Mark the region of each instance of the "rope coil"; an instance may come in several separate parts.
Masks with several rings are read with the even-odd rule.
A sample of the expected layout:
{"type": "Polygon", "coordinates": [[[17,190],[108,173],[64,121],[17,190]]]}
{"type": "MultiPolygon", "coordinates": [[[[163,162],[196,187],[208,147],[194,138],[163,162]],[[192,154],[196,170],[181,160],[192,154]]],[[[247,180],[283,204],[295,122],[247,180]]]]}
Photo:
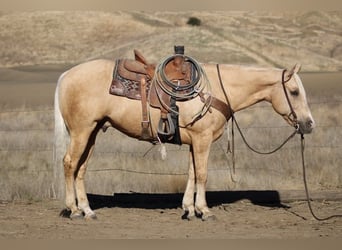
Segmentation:
{"type": "Polygon", "coordinates": [[[160,75],[163,81],[162,82],[167,84],[170,87],[175,90],[179,91],[183,91],[188,90],[195,87],[197,83],[198,83],[200,79],[200,75],[199,73],[201,69],[200,65],[192,58],[188,56],[182,55],[177,55],[177,54],[169,57],[164,60],[160,65],[161,74],[160,75]],[[172,79],[168,79],[165,73],[165,69],[167,64],[176,58],[177,57],[182,57],[184,61],[185,62],[189,62],[195,69],[194,74],[195,72],[195,75],[190,83],[185,85],[174,84],[172,79]]]}
{"type": "MultiPolygon", "coordinates": [[[[152,84],[156,84],[162,91],[173,98],[177,101],[185,101],[193,99],[197,97],[199,93],[203,93],[207,100],[200,106],[198,111],[194,115],[190,124],[192,123],[204,115],[209,109],[211,105],[212,100],[211,96],[211,85],[209,80],[202,66],[196,60],[191,57],[183,55],[176,54],[168,57],[164,59],[161,63],[157,65],[154,76],[152,80],[152,84]],[[165,73],[165,69],[166,65],[172,61],[177,56],[183,57],[184,61],[191,64],[193,75],[188,84],[183,85],[179,84],[181,79],[169,79],[165,73]]],[[[170,105],[165,103],[162,99],[159,93],[157,93],[159,100],[165,109],[169,110],[168,111],[179,115],[179,112],[171,108],[170,105]]]]}
{"type": "Polygon", "coordinates": [[[163,91],[172,97],[176,98],[176,100],[188,100],[196,97],[202,91],[206,88],[208,88],[208,93],[211,90],[209,81],[204,70],[198,62],[194,59],[188,56],[180,55],[173,55],[166,58],[156,67],[155,74],[153,78],[153,83],[158,85],[163,91]],[[168,79],[168,78],[165,72],[165,68],[168,63],[173,60],[177,56],[181,56],[184,58],[184,62],[189,62],[194,69],[194,76],[188,84],[184,85],[180,85],[180,79],[168,79]]]}

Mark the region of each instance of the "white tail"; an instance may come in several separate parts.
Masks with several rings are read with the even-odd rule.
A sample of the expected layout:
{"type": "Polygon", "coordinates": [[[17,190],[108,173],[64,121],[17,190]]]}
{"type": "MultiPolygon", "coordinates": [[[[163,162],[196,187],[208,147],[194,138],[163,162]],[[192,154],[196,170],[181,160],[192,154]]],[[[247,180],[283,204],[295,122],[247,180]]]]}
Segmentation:
{"type": "Polygon", "coordinates": [[[54,178],[52,187],[54,192],[54,198],[63,199],[65,194],[64,174],[63,163],[63,159],[66,152],[67,146],[69,139],[69,134],[65,125],[64,120],[61,113],[59,103],[59,90],[62,79],[66,72],[60,76],[56,87],[54,99],[54,117],[55,119],[54,138],[53,163],[54,161],[53,170],[54,178]]]}

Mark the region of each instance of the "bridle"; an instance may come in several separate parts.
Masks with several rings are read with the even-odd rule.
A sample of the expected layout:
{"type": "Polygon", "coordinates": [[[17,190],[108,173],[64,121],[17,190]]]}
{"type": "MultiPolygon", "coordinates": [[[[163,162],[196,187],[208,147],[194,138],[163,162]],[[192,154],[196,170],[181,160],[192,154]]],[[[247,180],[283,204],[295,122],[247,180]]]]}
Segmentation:
{"type": "Polygon", "coordinates": [[[289,79],[285,80],[285,74],[287,70],[285,68],[282,72],[282,79],[281,81],[282,85],[285,95],[286,99],[290,109],[290,114],[288,116],[289,120],[293,123],[294,128],[298,131],[299,129],[299,125],[296,113],[295,112],[289,98],[288,92],[287,92],[285,84],[292,78],[290,77],[289,79]]]}

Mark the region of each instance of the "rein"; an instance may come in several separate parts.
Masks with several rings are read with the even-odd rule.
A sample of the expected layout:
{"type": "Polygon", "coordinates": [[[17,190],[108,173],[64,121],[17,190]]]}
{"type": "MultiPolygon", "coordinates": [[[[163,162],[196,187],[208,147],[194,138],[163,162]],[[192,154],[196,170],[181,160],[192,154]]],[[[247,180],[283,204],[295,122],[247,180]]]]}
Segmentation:
{"type": "Polygon", "coordinates": [[[300,133],[301,137],[301,150],[302,166],[303,180],[307,202],[310,212],[314,219],[318,221],[325,221],[334,218],[342,218],[342,214],[333,215],[323,218],[318,217],[314,212],[311,205],[311,200],[307,183],[306,171],[304,151],[305,149],[305,143],[304,134],[299,132],[299,125],[297,120],[297,116],[290,101],[288,94],[286,90],[285,83],[291,79],[285,80],[285,75],[286,69],[283,70],[282,75],[282,84],[286,99],[290,108],[290,112],[289,116],[293,117],[291,120],[295,129],[295,131],[282,143],[274,149],[268,152],[261,152],[257,150],[250,146],[242,132],[240,127],[236,119],[235,120],[234,112],[231,107],[226,91],[223,85],[221,76],[220,71],[219,64],[217,64],[217,70],[220,84],[225,97],[227,103],[231,110],[232,124],[232,148],[233,168],[233,172],[235,175],[235,164],[234,141],[234,122],[244,142],[249,149],[254,152],[258,154],[270,154],[274,153],[282,148],[289,140],[295,136],[295,134],[300,133]]]}
{"type": "Polygon", "coordinates": [[[314,219],[315,219],[318,221],[324,221],[329,220],[333,218],[342,218],[342,214],[337,214],[322,218],[317,216],[314,212],[312,207],[311,204],[311,200],[307,183],[306,171],[305,162],[304,152],[305,148],[305,141],[304,136],[305,135],[301,134],[301,151],[302,165],[303,181],[305,189],[306,198],[309,210],[314,219]]]}

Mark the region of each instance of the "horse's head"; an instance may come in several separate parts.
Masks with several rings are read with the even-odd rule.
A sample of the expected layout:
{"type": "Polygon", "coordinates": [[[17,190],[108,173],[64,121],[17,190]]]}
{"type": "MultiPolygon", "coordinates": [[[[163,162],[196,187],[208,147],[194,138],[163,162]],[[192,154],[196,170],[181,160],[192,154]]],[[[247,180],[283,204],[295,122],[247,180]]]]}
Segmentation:
{"type": "Polygon", "coordinates": [[[281,84],[276,84],[274,89],[272,93],[272,98],[271,103],[276,112],[283,116],[288,123],[293,126],[298,127],[300,133],[311,133],[315,125],[312,115],[307,103],[306,94],[302,82],[297,74],[300,69],[300,65],[296,65],[290,70],[284,70],[282,76],[282,80],[281,84]]]}

